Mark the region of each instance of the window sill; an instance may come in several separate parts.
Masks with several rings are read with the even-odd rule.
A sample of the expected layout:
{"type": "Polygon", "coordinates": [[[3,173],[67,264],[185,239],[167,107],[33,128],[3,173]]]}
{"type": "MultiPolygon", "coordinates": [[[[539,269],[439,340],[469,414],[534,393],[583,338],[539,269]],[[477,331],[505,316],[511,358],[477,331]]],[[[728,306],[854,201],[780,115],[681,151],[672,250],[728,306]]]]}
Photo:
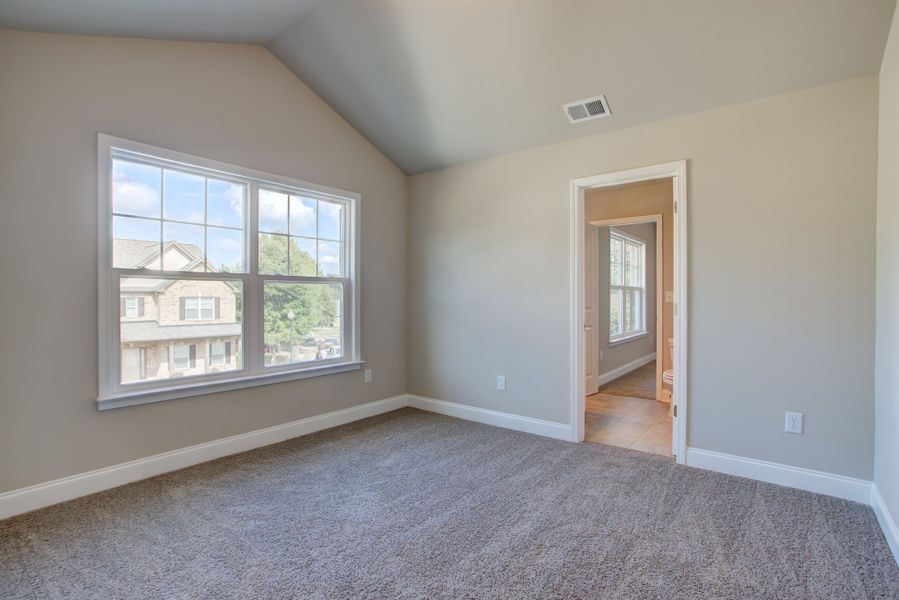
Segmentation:
{"type": "Polygon", "coordinates": [[[97,399],[98,410],[105,410],[136,405],[247,388],[340,373],[359,370],[365,361],[351,361],[304,368],[300,370],[284,371],[248,375],[212,382],[202,382],[180,386],[111,394],[97,399]]]}
{"type": "Polygon", "coordinates": [[[647,331],[630,334],[626,336],[617,337],[609,341],[608,347],[612,347],[646,337],[649,335],[647,331]]]}

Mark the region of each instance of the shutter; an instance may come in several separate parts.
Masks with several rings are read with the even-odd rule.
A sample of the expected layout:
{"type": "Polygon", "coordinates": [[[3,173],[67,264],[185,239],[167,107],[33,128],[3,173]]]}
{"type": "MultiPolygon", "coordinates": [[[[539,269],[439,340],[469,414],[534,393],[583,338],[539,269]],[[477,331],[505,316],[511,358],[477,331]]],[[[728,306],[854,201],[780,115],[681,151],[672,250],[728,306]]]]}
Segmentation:
{"type": "Polygon", "coordinates": [[[138,300],[138,317],[144,317],[145,313],[145,298],[141,297],[138,300]]]}
{"type": "Polygon", "coordinates": [[[215,296],[214,301],[214,319],[220,319],[220,298],[215,296]]]}
{"type": "Polygon", "coordinates": [[[180,305],[179,303],[179,320],[184,321],[186,318],[186,298],[179,298],[180,305]]]}
{"type": "Polygon", "coordinates": [[[196,345],[192,344],[189,347],[189,368],[196,368],[196,345]]]}
{"type": "Polygon", "coordinates": [[[231,360],[231,342],[226,342],[225,345],[225,358],[226,364],[229,364],[231,360]]]}

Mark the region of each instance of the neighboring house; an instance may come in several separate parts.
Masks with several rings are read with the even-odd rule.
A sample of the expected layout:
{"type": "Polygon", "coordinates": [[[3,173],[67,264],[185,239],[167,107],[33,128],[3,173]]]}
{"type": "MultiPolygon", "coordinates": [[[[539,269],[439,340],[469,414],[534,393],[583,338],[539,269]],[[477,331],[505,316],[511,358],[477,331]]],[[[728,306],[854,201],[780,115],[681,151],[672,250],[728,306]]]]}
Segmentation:
{"type": "MultiPolygon", "coordinates": [[[[238,303],[239,287],[220,281],[159,279],[139,277],[123,277],[121,281],[120,316],[121,365],[122,383],[202,374],[240,368],[240,345],[241,327],[238,303]]],[[[160,254],[159,243],[134,240],[115,239],[114,254],[117,267],[195,271],[216,271],[212,266],[204,263],[202,250],[195,245],[172,242],[165,243],[160,254]]]]}

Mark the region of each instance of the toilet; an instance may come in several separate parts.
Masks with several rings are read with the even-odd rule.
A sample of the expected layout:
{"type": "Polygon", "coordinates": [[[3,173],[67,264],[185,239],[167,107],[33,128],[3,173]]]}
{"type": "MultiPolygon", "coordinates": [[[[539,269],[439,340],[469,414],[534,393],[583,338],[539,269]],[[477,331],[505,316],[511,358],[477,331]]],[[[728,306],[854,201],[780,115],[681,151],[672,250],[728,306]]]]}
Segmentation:
{"type": "MultiPolygon", "coordinates": [[[[664,388],[663,391],[663,398],[665,401],[670,403],[672,401],[674,380],[674,370],[672,369],[663,370],[662,379],[664,388]]],[[[674,342],[673,338],[668,338],[668,355],[672,365],[674,364],[674,349],[673,351],[674,342]]]]}

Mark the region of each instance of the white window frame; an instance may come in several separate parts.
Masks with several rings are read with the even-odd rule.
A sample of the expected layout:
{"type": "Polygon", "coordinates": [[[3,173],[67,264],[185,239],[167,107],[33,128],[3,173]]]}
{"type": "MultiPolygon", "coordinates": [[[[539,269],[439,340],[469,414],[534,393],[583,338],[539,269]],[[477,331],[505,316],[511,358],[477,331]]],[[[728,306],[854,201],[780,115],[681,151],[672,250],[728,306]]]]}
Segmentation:
{"type": "Polygon", "coordinates": [[[185,371],[190,369],[190,348],[191,344],[187,343],[174,343],[172,346],[172,371],[185,371]],[[187,363],[185,366],[179,366],[178,361],[179,360],[178,351],[181,348],[186,349],[187,353],[186,359],[187,363]]]}
{"type": "Polygon", "coordinates": [[[102,134],[98,134],[98,257],[99,374],[98,408],[102,410],[262,385],[361,369],[359,266],[359,204],[362,197],[358,194],[102,134]],[[249,266],[246,273],[212,273],[123,269],[112,267],[112,157],[174,168],[247,183],[244,222],[244,265],[249,266]],[[289,363],[277,366],[264,366],[263,352],[264,344],[262,292],[265,281],[279,281],[320,283],[324,278],[280,275],[259,275],[258,270],[258,191],[260,187],[342,204],[344,208],[344,277],[331,277],[326,280],[343,284],[343,357],[307,363],[289,363]],[[170,379],[122,384],[120,376],[120,277],[136,277],[240,281],[243,287],[242,350],[242,369],[170,379]]]}
{"type": "Polygon", "coordinates": [[[139,316],[139,298],[135,296],[127,296],[125,299],[125,307],[124,316],[128,318],[135,318],[139,316]],[[133,306],[131,305],[133,300],[133,306]],[[133,308],[133,314],[131,313],[133,308]]]}
{"type": "Polygon", "coordinates": [[[210,321],[216,319],[215,312],[215,296],[186,296],[185,299],[185,321],[210,321]],[[187,311],[190,310],[187,306],[187,301],[196,299],[197,303],[196,311],[198,315],[194,318],[189,317],[187,311]],[[211,302],[211,306],[207,307],[211,312],[211,316],[207,317],[203,317],[204,303],[207,300],[211,302]]]}
{"type": "Polygon", "coordinates": [[[628,291],[640,291],[641,303],[640,310],[641,316],[640,329],[631,331],[623,331],[618,334],[613,334],[611,330],[611,298],[609,306],[609,345],[615,345],[648,335],[646,323],[647,300],[646,277],[646,241],[628,234],[614,227],[610,227],[610,244],[613,239],[618,238],[623,242],[622,249],[622,275],[623,285],[614,285],[611,280],[611,247],[609,255],[609,265],[610,269],[609,290],[620,289],[622,293],[621,313],[619,318],[623,320],[626,309],[626,299],[628,291]],[[627,244],[639,246],[641,258],[641,267],[640,271],[642,282],[641,286],[627,286],[627,253],[626,248],[627,244]]]}
{"type": "Polygon", "coordinates": [[[220,341],[211,341],[208,345],[208,354],[209,352],[208,362],[209,366],[218,366],[227,364],[226,342],[220,341]],[[222,351],[220,355],[221,357],[221,362],[216,362],[214,358],[218,355],[214,351],[214,346],[221,346],[222,351]]]}

